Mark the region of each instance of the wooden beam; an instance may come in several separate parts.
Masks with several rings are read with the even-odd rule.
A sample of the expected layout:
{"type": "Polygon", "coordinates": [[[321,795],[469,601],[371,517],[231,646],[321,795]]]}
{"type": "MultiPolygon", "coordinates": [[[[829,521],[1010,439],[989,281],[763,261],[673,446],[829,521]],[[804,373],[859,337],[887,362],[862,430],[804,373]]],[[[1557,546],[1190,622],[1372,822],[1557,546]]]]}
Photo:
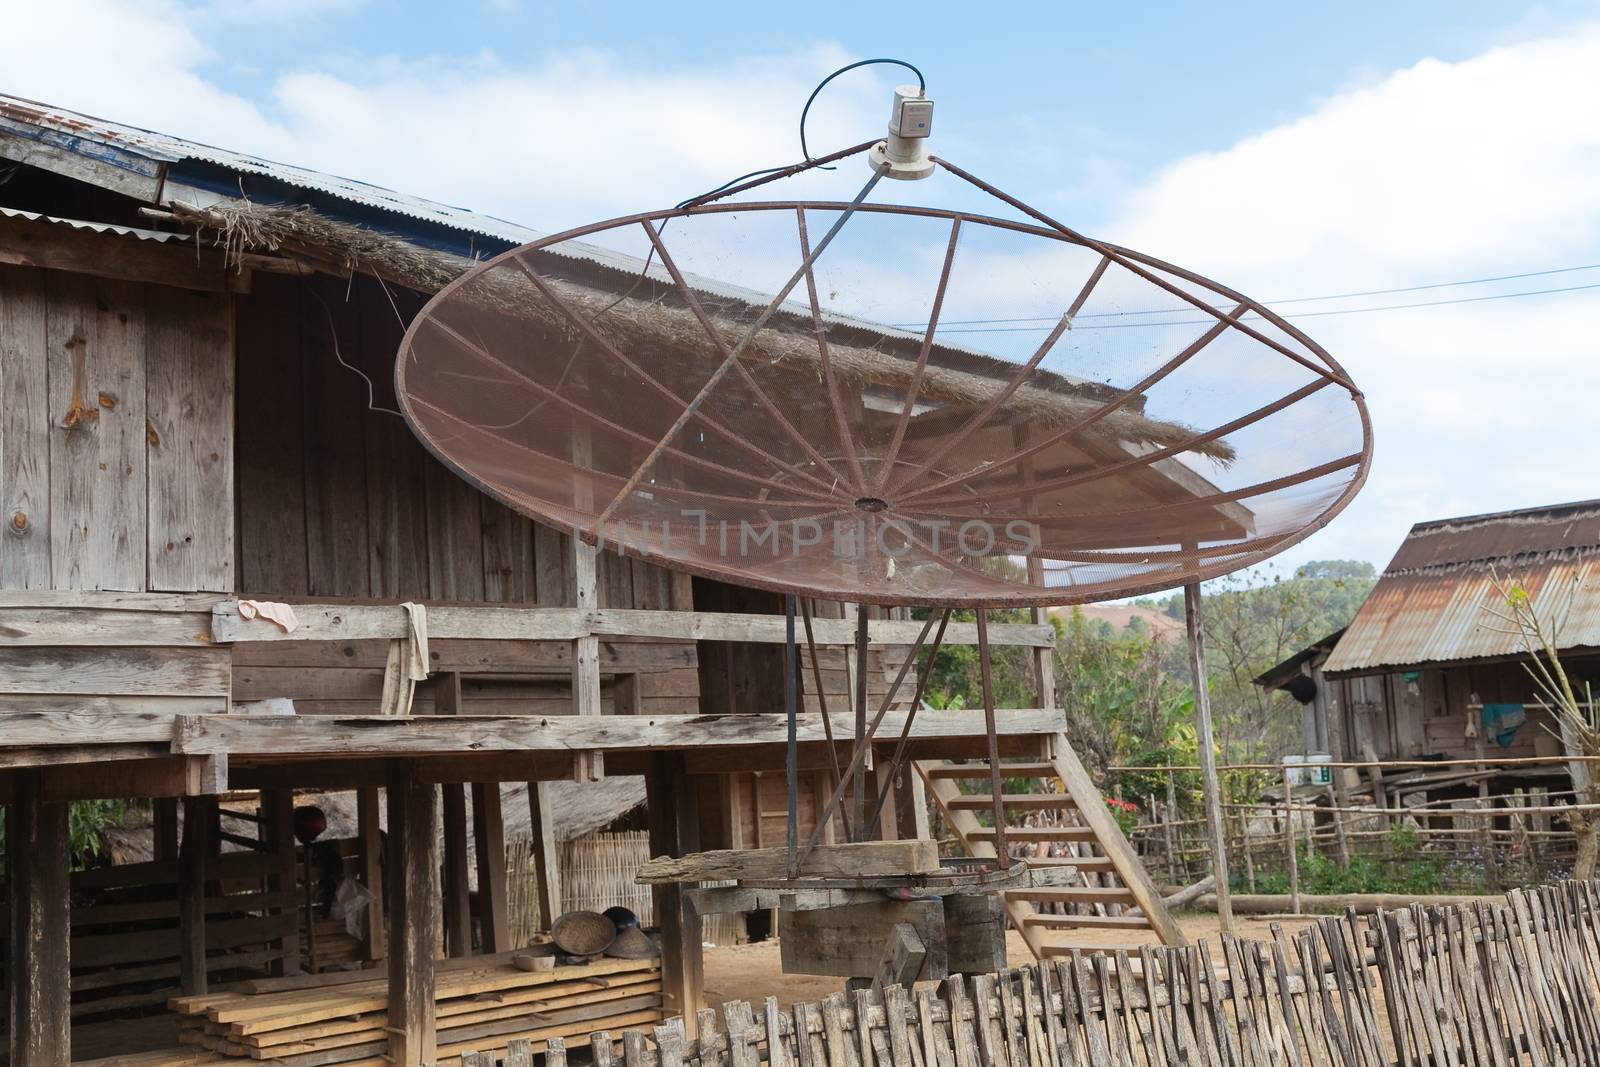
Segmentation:
{"type": "Polygon", "coordinates": [[[179,646],[202,647],[212,645],[210,609],[180,610],[123,610],[83,606],[11,605],[0,603],[0,633],[11,646],[89,645],[119,647],[156,646],[179,646]]]}
{"type": "Polygon", "coordinates": [[[357,789],[357,830],[361,851],[361,882],[371,896],[366,912],[363,931],[367,960],[383,960],[387,953],[385,934],[385,897],[383,871],[383,851],[379,817],[379,791],[374,785],[357,789]]]}
{"type": "Polygon", "coordinates": [[[93,763],[110,760],[126,760],[160,758],[166,756],[170,742],[135,742],[127,743],[13,747],[0,748],[0,769],[60,766],[93,763]]]}
{"type": "MultiPolygon", "coordinates": [[[[722,641],[784,644],[786,637],[783,616],[759,614],[627,609],[473,607],[429,607],[429,639],[526,640],[574,641],[584,636],[653,638],[686,641],[722,641]]],[[[219,643],[402,639],[407,631],[405,611],[397,605],[305,604],[294,606],[299,625],[290,634],[263,620],[244,620],[238,613],[237,600],[218,603],[212,610],[212,636],[219,643]]],[[[1053,648],[1054,628],[1046,624],[996,624],[990,628],[990,644],[1053,648]]],[[[869,642],[876,646],[914,644],[923,624],[917,622],[885,619],[869,623],[869,642]]],[[[818,645],[853,645],[856,628],[852,620],[814,619],[814,635],[818,645]]],[[[951,623],[946,630],[945,645],[976,644],[976,626],[969,623],[951,623]]]]}
{"type": "MultiPolygon", "coordinates": [[[[97,799],[176,797],[219,794],[227,791],[228,758],[224,755],[197,757],[169,755],[142,759],[108,759],[73,767],[71,773],[48,776],[45,781],[46,800],[51,802],[97,799]]],[[[15,771],[0,771],[0,795],[4,790],[4,784],[15,771]]]]}
{"type": "Polygon", "coordinates": [[[549,782],[528,782],[528,798],[530,813],[530,832],[535,871],[541,927],[546,930],[562,912],[562,877],[559,846],[554,834],[553,821],[550,817],[551,809],[551,787],[549,782]]]}
{"type": "Polygon", "coordinates": [[[437,1061],[435,1017],[434,938],[438,915],[438,895],[435,881],[439,855],[435,825],[438,815],[438,789],[416,781],[409,761],[395,760],[389,764],[387,782],[390,863],[388,874],[388,908],[389,928],[387,1021],[389,1062],[396,1067],[420,1067],[437,1061]]]}
{"type": "Polygon", "coordinates": [[[939,980],[948,976],[944,911],[941,899],[902,901],[887,900],[812,911],[780,911],[779,937],[783,971],[787,974],[810,974],[840,977],[877,978],[892,930],[900,923],[912,925],[927,954],[918,977],[922,980],[939,980]]]}
{"type": "Polygon", "coordinates": [[[943,897],[944,904],[947,960],[950,973],[973,974],[989,974],[1004,971],[1007,965],[1006,936],[1009,923],[1002,898],[998,893],[954,894],[943,897]]]}
{"type": "Polygon", "coordinates": [[[69,848],[68,804],[43,800],[44,771],[32,770],[21,773],[6,811],[7,881],[10,907],[8,969],[10,1062],[13,1067],[65,1067],[71,1061],[69,955],[70,933],[69,848]]]}
{"type": "MultiPolygon", "coordinates": [[[[845,878],[927,874],[939,871],[938,843],[928,840],[858,842],[816,847],[805,859],[799,873],[802,878],[845,878]]],[[[679,857],[659,856],[646,861],[640,868],[636,880],[641,884],[656,884],[732,880],[774,881],[788,878],[788,852],[786,847],[739,849],[692,853],[679,857]]]]}
{"type": "Polygon", "coordinates": [[[230,268],[221,249],[196,247],[192,241],[180,239],[162,241],[76,228],[65,223],[0,215],[0,263],[65,271],[99,277],[214,292],[249,292],[250,273],[230,268]]]}
{"type": "MultiPolygon", "coordinates": [[[[704,987],[701,920],[698,912],[690,906],[680,884],[655,885],[653,892],[656,918],[661,930],[663,1007],[666,1016],[682,1016],[690,1037],[694,1037],[694,1022],[704,987]]],[[[685,773],[681,753],[658,753],[652,757],[646,785],[650,851],[657,856],[680,857],[697,849],[699,841],[699,823],[696,795],[685,773]]]]}
{"type": "Polygon", "coordinates": [[[909,923],[897,923],[890,932],[874,983],[874,989],[880,998],[891,985],[898,985],[909,990],[913,986],[925,963],[927,951],[918,934],[915,926],[909,923]]]}
{"type": "MultiPolygon", "coordinates": [[[[308,717],[233,715],[177,717],[172,750],[188,755],[227,752],[415,755],[495,751],[552,751],[674,749],[713,746],[735,747],[783,743],[787,736],[787,718],[780,714],[733,714],[716,716],[461,716],[448,720],[436,717],[308,717]]],[[[982,712],[920,713],[910,729],[911,740],[984,737],[985,729],[982,712]]],[[[1017,736],[1057,733],[1066,727],[1062,712],[1007,708],[998,712],[997,734],[1017,736]]],[[[799,741],[806,745],[826,742],[821,715],[807,715],[798,723],[799,741]]],[[[885,714],[879,731],[885,736],[898,736],[909,713],[892,711],[885,714]]],[[[116,716],[105,716],[82,728],[109,732],[115,741],[116,716]]],[[[851,737],[853,718],[833,715],[834,733],[851,737]]],[[[0,716],[0,731],[6,730],[8,717],[0,716]]]]}
{"type": "Polygon", "coordinates": [[[183,806],[183,832],[179,853],[180,985],[186,996],[207,993],[205,890],[206,868],[210,851],[213,799],[193,797],[186,799],[183,806]]]}
{"type": "Polygon", "coordinates": [[[478,878],[479,921],[482,938],[482,952],[490,954],[509,951],[516,946],[511,944],[510,924],[508,907],[505,839],[501,792],[499,783],[475,783],[472,787],[473,836],[478,878]]]}

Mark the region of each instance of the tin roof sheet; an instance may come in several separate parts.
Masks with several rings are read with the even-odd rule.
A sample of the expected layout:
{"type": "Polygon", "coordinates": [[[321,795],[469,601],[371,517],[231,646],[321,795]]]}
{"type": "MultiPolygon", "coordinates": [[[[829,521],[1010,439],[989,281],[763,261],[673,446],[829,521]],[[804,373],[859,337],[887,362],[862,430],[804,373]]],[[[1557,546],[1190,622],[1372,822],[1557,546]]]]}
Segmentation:
{"type": "Polygon", "coordinates": [[[266,159],[112,121],[13,96],[0,94],[0,130],[113,166],[154,173],[154,167],[195,161],[238,173],[266,178],[299,189],[316,192],[371,209],[501,240],[513,246],[539,239],[543,233],[490,215],[440,203],[373,184],[266,159]]]}
{"type": "Polygon", "coordinates": [[[1600,500],[1427,522],[1415,525],[1324,665],[1325,673],[1362,674],[1435,663],[1519,655],[1525,651],[1522,639],[1500,616],[1503,610],[1494,579],[1518,582],[1529,594],[1539,618],[1556,622],[1558,648],[1600,648],[1600,500]]]}
{"type": "Polygon", "coordinates": [[[177,233],[131,227],[99,222],[50,216],[24,210],[0,206],[0,216],[27,221],[47,223],[85,231],[131,237],[141,240],[159,243],[184,242],[192,240],[190,236],[177,233]]]}

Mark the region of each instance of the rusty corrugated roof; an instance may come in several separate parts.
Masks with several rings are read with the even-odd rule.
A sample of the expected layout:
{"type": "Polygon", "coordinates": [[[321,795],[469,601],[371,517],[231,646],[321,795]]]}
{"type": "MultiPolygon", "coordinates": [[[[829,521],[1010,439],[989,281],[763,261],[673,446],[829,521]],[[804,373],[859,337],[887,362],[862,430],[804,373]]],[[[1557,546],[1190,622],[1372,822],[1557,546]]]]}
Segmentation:
{"type": "Polygon", "coordinates": [[[1562,619],[1556,642],[1562,649],[1600,647],[1600,504],[1600,500],[1427,522],[1415,525],[1324,665],[1325,673],[1373,673],[1424,664],[1517,655],[1526,651],[1520,636],[1495,614],[1503,609],[1493,585],[1496,576],[1526,588],[1541,620],[1562,619]]]}
{"type": "MultiPolygon", "coordinates": [[[[77,157],[92,169],[78,176],[88,181],[102,175],[102,184],[137,196],[142,186],[158,193],[182,185],[187,200],[194,201],[196,192],[208,188],[221,197],[238,197],[246,187],[243,178],[253,176],[288,188],[308,191],[393,218],[401,217],[496,241],[492,248],[511,247],[542,237],[538,231],[486,214],[444,204],[377,185],[275,161],[0,93],[0,139],[9,138],[20,146],[77,157]]],[[[48,166],[47,160],[23,156],[24,161],[48,166]]],[[[0,157],[17,158],[17,152],[0,153],[0,157]]]]}

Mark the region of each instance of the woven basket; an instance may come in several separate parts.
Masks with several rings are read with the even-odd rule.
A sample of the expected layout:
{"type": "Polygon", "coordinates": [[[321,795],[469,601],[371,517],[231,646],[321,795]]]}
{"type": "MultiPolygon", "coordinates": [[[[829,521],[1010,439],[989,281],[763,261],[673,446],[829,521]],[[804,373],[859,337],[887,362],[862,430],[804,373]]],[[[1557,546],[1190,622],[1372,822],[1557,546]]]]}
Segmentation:
{"type": "Polygon", "coordinates": [[[571,956],[587,956],[602,953],[611,945],[616,936],[616,928],[611,919],[602,914],[591,911],[573,911],[562,915],[553,923],[550,931],[552,940],[561,951],[571,956]]]}

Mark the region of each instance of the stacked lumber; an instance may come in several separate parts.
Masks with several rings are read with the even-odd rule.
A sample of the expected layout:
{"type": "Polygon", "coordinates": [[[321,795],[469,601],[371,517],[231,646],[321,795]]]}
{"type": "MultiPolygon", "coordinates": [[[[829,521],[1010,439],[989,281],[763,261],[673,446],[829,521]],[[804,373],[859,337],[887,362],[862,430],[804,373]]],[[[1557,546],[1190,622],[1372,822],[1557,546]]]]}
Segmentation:
{"type": "MultiPolygon", "coordinates": [[[[661,970],[657,960],[608,960],[538,972],[521,971],[503,954],[442,962],[434,983],[439,1065],[458,1061],[462,1052],[497,1052],[518,1040],[528,1041],[534,1052],[543,1051],[549,1039],[574,1037],[584,1040],[595,1030],[655,1024],[661,1017],[661,970]]],[[[388,982],[382,972],[365,971],[252,981],[226,992],[173,998],[168,1004],[181,1018],[180,1042],[185,1046],[252,1060],[271,1060],[280,1067],[384,1067],[388,1047],[387,1014],[388,982]]]]}

